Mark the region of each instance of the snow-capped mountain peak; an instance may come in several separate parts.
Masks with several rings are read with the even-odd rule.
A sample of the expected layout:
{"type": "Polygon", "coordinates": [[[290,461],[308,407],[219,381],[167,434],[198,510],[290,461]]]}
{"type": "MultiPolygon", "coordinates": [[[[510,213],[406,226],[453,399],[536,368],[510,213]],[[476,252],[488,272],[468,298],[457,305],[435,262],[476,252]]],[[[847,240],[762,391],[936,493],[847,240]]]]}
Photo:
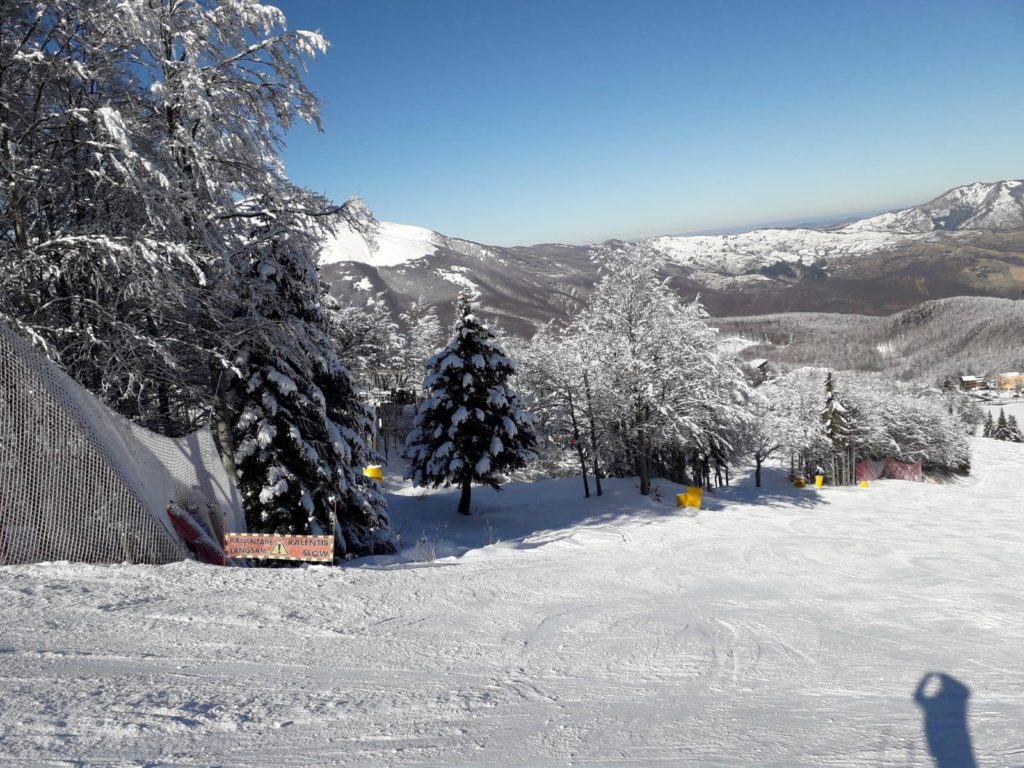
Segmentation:
{"type": "Polygon", "coordinates": [[[989,230],[996,231],[1016,230],[1024,227],[1024,183],[1016,180],[991,183],[977,182],[954,188],[925,204],[872,217],[855,222],[843,228],[851,232],[880,231],[910,234],[920,234],[937,231],[989,230]]]}
{"type": "MultiPolygon", "coordinates": [[[[829,228],[760,229],[739,234],[659,237],[652,242],[665,256],[677,290],[687,295],[700,295],[712,314],[739,314],[797,309],[888,313],[912,306],[925,299],[959,295],[989,295],[1018,299],[1024,294],[1024,180],[974,183],[955,188],[924,204],[829,228]]],[[[482,245],[413,226],[381,222],[371,239],[345,230],[325,244],[320,261],[337,294],[351,294],[362,302],[366,292],[385,292],[394,309],[401,309],[417,296],[424,296],[447,312],[459,290],[470,288],[480,295],[482,306],[507,327],[528,335],[538,325],[555,317],[571,316],[598,277],[591,247],[548,244],[514,248],[482,245]]]]}
{"type": "Polygon", "coordinates": [[[392,267],[407,263],[433,254],[445,239],[436,232],[422,227],[388,222],[378,222],[371,238],[342,226],[335,236],[325,243],[320,259],[322,265],[344,262],[357,262],[379,267],[392,267]]]}

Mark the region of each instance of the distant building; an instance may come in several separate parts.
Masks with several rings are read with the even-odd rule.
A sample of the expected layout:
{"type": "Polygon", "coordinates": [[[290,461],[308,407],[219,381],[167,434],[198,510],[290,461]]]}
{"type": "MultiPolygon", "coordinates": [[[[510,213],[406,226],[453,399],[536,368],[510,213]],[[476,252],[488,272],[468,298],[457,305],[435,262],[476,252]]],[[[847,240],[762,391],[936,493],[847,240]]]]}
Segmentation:
{"type": "Polygon", "coordinates": [[[969,391],[982,389],[986,389],[987,387],[985,380],[979,377],[971,375],[963,375],[959,377],[960,379],[960,388],[965,391],[969,391]]]}
{"type": "Polygon", "coordinates": [[[1004,390],[1012,390],[1024,387],[1024,373],[1014,371],[996,374],[995,383],[997,389],[1004,390]]]}

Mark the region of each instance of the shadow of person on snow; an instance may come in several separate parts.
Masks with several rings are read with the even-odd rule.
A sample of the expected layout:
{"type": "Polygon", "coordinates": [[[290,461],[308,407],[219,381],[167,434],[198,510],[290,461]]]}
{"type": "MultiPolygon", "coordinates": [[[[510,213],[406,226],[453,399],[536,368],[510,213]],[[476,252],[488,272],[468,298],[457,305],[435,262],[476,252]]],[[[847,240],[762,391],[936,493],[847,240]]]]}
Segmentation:
{"type": "Polygon", "coordinates": [[[967,722],[967,704],[971,689],[948,674],[930,672],[923,676],[914,693],[914,701],[924,711],[924,727],[928,749],[937,768],[977,768],[967,722]]]}

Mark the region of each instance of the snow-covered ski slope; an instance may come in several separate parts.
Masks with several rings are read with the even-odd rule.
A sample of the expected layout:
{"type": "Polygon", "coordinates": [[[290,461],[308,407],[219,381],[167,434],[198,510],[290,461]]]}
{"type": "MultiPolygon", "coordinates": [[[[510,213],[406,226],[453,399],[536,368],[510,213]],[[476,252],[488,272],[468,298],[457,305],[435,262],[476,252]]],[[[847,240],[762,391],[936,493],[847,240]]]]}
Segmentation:
{"type": "MultiPolygon", "coordinates": [[[[946,485],[879,482],[867,489],[795,490],[774,473],[760,494],[748,484],[711,496],[700,513],[681,514],[667,501],[676,488],[660,481],[664,503],[641,499],[627,481],[610,482],[607,496],[583,502],[577,479],[474,492],[480,516],[458,519],[452,493],[393,495],[393,516],[411,548],[405,556],[341,569],[262,570],[222,569],[189,564],[108,567],[56,564],[0,568],[0,677],[0,765],[474,765],[931,766],[924,716],[912,695],[924,673],[949,673],[969,688],[968,728],[980,766],[1024,765],[1024,519],[1024,446],[977,439],[974,476],[946,485]]],[[[956,741],[957,718],[930,720],[956,741]]]]}

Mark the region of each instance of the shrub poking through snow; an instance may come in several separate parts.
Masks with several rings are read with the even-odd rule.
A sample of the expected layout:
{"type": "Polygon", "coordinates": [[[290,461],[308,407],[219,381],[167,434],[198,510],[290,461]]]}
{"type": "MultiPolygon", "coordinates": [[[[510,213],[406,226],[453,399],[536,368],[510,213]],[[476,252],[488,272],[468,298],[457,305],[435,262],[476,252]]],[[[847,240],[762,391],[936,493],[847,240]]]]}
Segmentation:
{"type": "Polygon", "coordinates": [[[416,486],[454,484],[461,488],[459,512],[469,515],[472,483],[486,484],[498,490],[506,472],[521,468],[536,457],[536,436],[533,416],[522,407],[519,397],[507,383],[515,370],[493,335],[473,314],[470,297],[463,291],[458,299],[454,334],[449,343],[426,362],[427,373],[422,386],[426,398],[419,406],[403,454],[410,463],[408,476],[416,486]]]}

